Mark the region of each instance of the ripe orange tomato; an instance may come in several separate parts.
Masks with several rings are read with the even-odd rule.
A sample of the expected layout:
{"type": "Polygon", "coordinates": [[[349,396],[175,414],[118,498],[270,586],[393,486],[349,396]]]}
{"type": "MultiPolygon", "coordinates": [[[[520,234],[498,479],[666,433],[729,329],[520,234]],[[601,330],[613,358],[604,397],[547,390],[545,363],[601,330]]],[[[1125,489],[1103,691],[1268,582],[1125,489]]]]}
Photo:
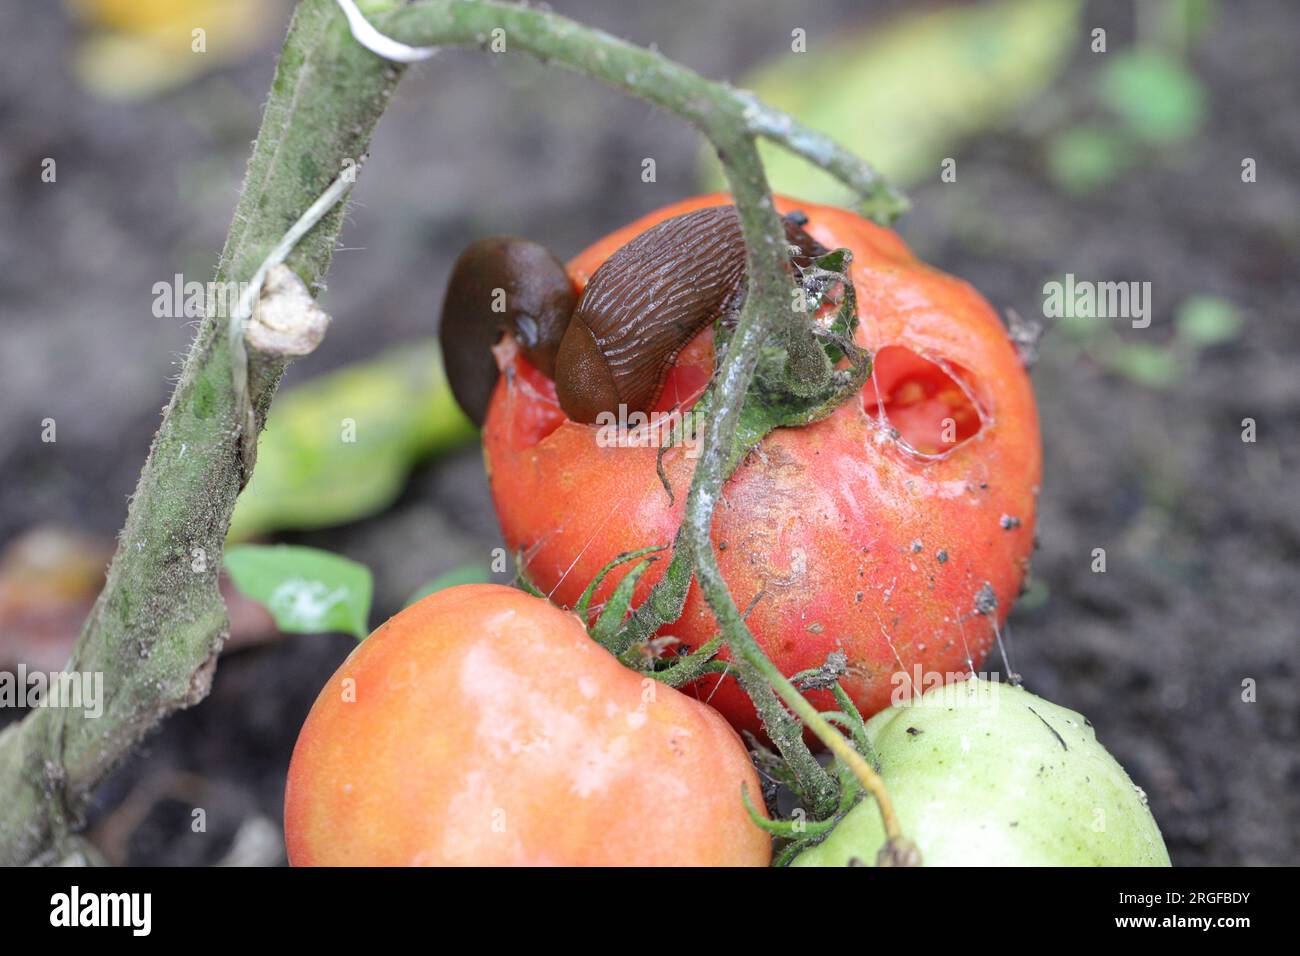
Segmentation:
{"type": "Polygon", "coordinates": [[[436,593],[397,614],[357,647],[323,689],[306,720],[291,760],[286,790],[285,837],[292,865],[768,865],[770,838],[750,820],[743,806],[741,786],[761,805],[758,778],[736,733],[717,713],[687,696],[628,669],[588,637],[578,618],[524,592],[497,585],[464,585],[436,593]]]}
{"type": "MultiPolygon", "coordinates": [[[[778,210],[806,212],[808,232],[827,248],[848,247],[860,318],[858,341],[874,353],[874,373],[859,397],[810,427],[779,429],[767,437],[729,479],[713,519],[722,573],[741,608],[761,593],[748,624],[765,651],[786,674],[818,666],[836,649],[847,654],[846,689],[867,716],[887,706],[896,691],[909,692],[920,667],[925,681],[979,666],[1023,582],[1032,546],[1041,461],[1037,413],[1028,376],[995,311],[970,285],[919,262],[896,234],[844,210],[777,198],[778,210]]],[[[497,350],[502,370],[482,434],[494,501],[506,542],[524,556],[526,575],[557,602],[570,607],[601,566],[621,552],[674,540],[695,461],[680,447],[666,453],[664,465],[677,497],[672,505],[656,473],[656,447],[609,447],[596,426],[573,423],[560,412],[552,384],[507,345],[497,350]]],[[[724,194],[693,198],[657,211],[599,241],[568,264],[579,289],[610,254],[656,222],[699,208],[731,201],[724,194]]],[[[711,333],[706,331],[682,352],[659,405],[662,411],[692,402],[712,370],[711,333]]],[[[733,678],[709,675],[693,689],[739,727],[758,730],[752,706],[733,678]]],[[[682,618],[661,631],[694,648],[717,632],[697,585],[692,585],[682,618]]],[[[640,601],[667,563],[661,561],[640,581],[640,601]]],[[[613,574],[596,597],[607,595],[622,574],[613,574]]],[[[819,707],[831,705],[826,691],[812,694],[819,707]]]]}

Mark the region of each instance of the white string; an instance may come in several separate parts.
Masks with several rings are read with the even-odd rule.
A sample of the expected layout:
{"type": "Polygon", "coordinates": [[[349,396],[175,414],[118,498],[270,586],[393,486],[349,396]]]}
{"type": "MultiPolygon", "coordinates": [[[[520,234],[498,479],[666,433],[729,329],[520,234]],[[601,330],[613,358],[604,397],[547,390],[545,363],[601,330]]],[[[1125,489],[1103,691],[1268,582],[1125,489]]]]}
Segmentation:
{"type": "Polygon", "coordinates": [[[413,47],[399,42],[382,34],[367,21],[353,0],[336,0],[346,17],[354,39],[363,46],[380,56],[395,62],[408,63],[429,59],[439,51],[436,47],[413,47]]]}
{"type": "Polygon", "coordinates": [[[303,237],[346,195],[355,181],[357,169],[353,168],[336,178],[279,240],[251,277],[229,318],[228,331],[232,381],[244,448],[245,460],[251,462],[255,451],[255,431],[252,425],[252,410],[248,393],[248,362],[244,339],[245,324],[251,318],[270,270],[284,261],[303,237]]]}
{"type": "Polygon", "coordinates": [[[339,176],[311,205],[283,236],[255,271],[240,297],[237,307],[230,317],[230,332],[232,345],[241,339],[244,325],[251,316],[261,293],[262,287],[270,270],[284,261],[297,244],[343,197],[355,181],[355,168],[348,173],[339,176]]]}

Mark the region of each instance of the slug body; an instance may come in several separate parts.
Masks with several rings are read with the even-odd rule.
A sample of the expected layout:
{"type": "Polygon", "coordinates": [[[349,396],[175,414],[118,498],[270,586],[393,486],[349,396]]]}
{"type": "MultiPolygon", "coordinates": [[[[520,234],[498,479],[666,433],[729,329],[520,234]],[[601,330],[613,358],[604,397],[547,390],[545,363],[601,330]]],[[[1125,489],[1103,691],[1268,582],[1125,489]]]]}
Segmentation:
{"type": "MultiPolygon", "coordinates": [[[[562,319],[563,297],[551,293],[560,286],[554,267],[559,262],[535,244],[516,239],[485,239],[471,245],[456,263],[444,307],[442,342],[453,392],[472,419],[480,424],[497,375],[490,347],[504,330],[514,333],[532,364],[554,379],[561,408],[573,422],[593,423],[602,412],[647,411],[657,402],[676,356],[707,324],[739,307],[743,298],[746,252],[738,216],[733,206],[717,206],[690,212],[659,223],[623,246],[593,273],[578,301],[562,319]],[[531,295],[508,296],[509,312],[484,312],[485,291],[503,287],[530,291],[531,295]],[[511,273],[515,269],[539,269],[537,277],[511,273]]],[[[792,214],[783,221],[795,264],[803,265],[826,251],[802,229],[805,218],[792,214]]]]}

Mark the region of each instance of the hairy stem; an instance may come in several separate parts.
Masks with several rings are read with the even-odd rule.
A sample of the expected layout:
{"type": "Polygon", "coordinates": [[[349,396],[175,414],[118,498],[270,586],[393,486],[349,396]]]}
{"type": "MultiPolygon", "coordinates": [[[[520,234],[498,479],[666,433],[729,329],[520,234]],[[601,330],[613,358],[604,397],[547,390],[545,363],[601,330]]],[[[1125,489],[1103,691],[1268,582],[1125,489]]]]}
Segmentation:
{"type": "MultiPolygon", "coordinates": [[[[84,625],[66,671],[103,675],[103,714],[95,718],[68,708],[38,708],[0,735],[0,865],[34,860],[76,825],[87,794],[165,716],[204,698],[229,624],[217,585],[223,545],[234,503],[252,468],[249,416],[240,413],[226,317],[209,315],[196,335],[138,481],[103,591],[84,625]]],[[[360,161],[400,71],[355,45],[333,0],[305,0],[296,10],[284,46],[232,226],[216,272],[216,282],[246,282],[291,225],[343,170],[345,160],[360,161]]],[[[327,269],[343,218],[340,204],[298,243],[286,262],[308,286],[318,283],[327,269]]],[[[260,430],[285,365],[283,358],[249,354],[246,387],[252,430],[260,430]]]]}
{"type": "MultiPolygon", "coordinates": [[[[853,771],[865,789],[878,799],[887,835],[894,840],[902,835],[882,780],[866,760],[814,708],[761,650],[742,616],[719,569],[712,539],[712,517],[728,468],[728,460],[745,395],[756,366],[761,345],[773,331],[779,315],[789,302],[789,283],[781,281],[786,269],[783,243],[773,240],[780,227],[770,199],[766,178],[753,140],[742,135],[726,147],[728,180],[737,203],[748,250],[749,291],[719,375],[718,395],[707,423],[703,452],[697,464],[687,500],[684,526],[697,580],[734,655],[767,683],[818,738],[853,771]]],[[[755,684],[751,675],[745,682],[755,684]]]]}
{"type": "MultiPolygon", "coordinates": [[[[713,82],[658,54],[545,11],[478,0],[422,0],[378,20],[375,26],[392,38],[411,45],[470,45],[522,50],[545,62],[569,68],[653,102],[694,124],[712,142],[731,180],[732,174],[725,144],[763,134],[816,162],[828,164],[850,176],[854,188],[862,188],[865,206],[887,218],[902,209],[897,196],[870,167],[827,138],[764,106],[753,94],[713,82]]],[[[832,368],[806,322],[791,307],[791,298],[787,293],[778,314],[787,317],[781,331],[800,385],[812,394],[826,387],[832,368]]],[[[762,232],[764,242],[777,239],[771,255],[764,258],[777,265],[776,251],[786,249],[782,231],[769,229],[777,217],[764,181],[762,201],[766,208],[762,232]]],[[[736,197],[742,219],[756,211],[743,206],[736,197]]],[[[789,274],[788,261],[780,262],[781,274],[789,274]]],[[[746,231],[747,241],[761,233],[746,231]]]]}

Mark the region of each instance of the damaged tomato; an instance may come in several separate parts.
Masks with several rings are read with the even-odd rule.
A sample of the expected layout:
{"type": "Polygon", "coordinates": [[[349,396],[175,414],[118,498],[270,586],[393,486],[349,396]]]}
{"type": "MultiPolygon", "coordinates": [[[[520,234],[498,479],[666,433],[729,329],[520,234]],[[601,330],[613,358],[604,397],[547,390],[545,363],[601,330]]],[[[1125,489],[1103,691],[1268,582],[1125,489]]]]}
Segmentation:
{"type": "MultiPolygon", "coordinates": [[[[919,262],[896,234],[843,210],[777,199],[781,213],[803,212],[806,232],[823,247],[850,249],[859,316],[858,342],[874,354],[874,372],[859,396],[813,426],[777,429],[754,448],[727,483],[712,520],[721,569],[740,607],[757,598],[748,623],[765,651],[787,675],[822,665],[835,650],[847,656],[843,685],[867,716],[887,706],[895,689],[906,694],[916,676],[964,672],[979,665],[1023,582],[1032,545],[1041,460],[1037,415],[1028,377],[997,313],[970,285],[919,262]]],[[[525,575],[556,602],[570,607],[601,566],[623,551],[671,543],[681,520],[694,461],[691,446],[670,448],[662,464],[675,494],[671,501],[655,469],[659,449],[641,435],[570,421],[559,407],[553,383],[506,342],[497,350],[501,371],[482,433],[492,492],[505,539],[522,556],[525,575]]],[[[695,401],[713,370],[711,331],[706,329],[678,354],[654,411],[668,414],[695,401]]],[[[701,196],[660,210],[594,244],[568,265],[578,291],[606,258],[659,221],[729,201],[728,196],[701,196]]],[[[732,676],[708,675],[690,688],[741,728],[758,729],[753,707],[732,676]]],[[[662,630],[685,650],[707,642],[717,628],[697,586],[692,585],[682,618],[662,630]]],[[[641,600],[667,563],[662,560],[639,582],[641,600]]],[[[598,601],[617,584],[617,573],[603,583],[598,601]]],[[[829,691],[816,691],[813,703],[830,706],[829,691]]]]}

